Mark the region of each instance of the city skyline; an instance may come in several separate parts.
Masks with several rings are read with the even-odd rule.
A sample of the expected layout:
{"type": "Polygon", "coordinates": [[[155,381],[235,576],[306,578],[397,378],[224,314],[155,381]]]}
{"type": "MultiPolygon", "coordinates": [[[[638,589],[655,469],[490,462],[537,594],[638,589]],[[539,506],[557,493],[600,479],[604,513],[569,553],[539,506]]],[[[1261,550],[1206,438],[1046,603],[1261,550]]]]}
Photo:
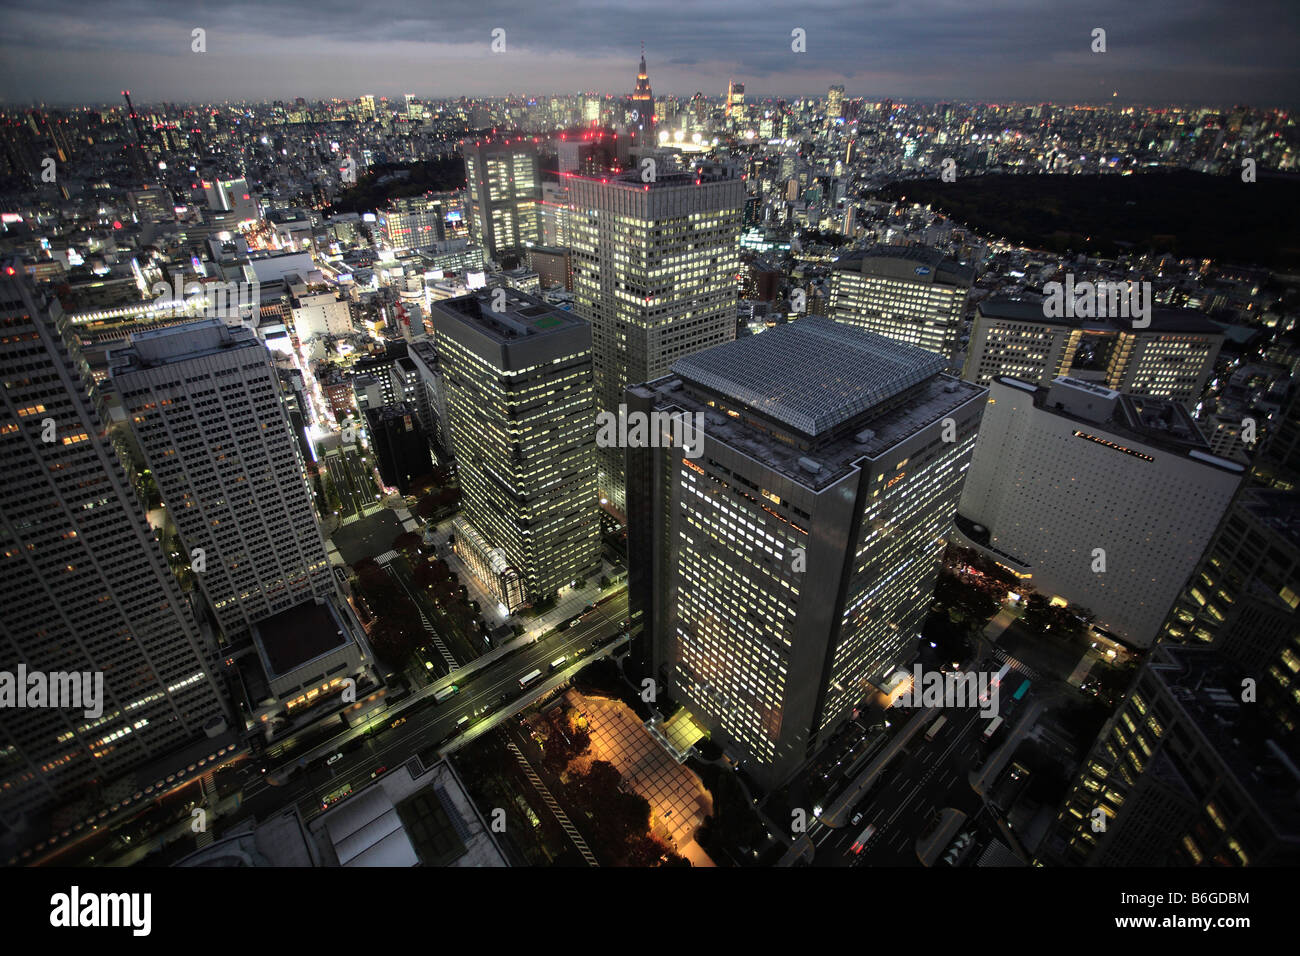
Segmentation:
{"type": "Polygon", "coordinates": [[[55,2],[27,12],[6,3],[7,31],[0,43],[0,105],[101,103],[123,88],[133,89],[140,103],[249,101],[360,96],[363,91],[434,98],[597,89],[620,92],[634,84],[640,44],[645,44],[649,76],[656,94],[721,96],[732,79],[746,83],[751,97],[814,95],[832,85],[845,84],[846,95],[880,99],[1142,104],[1291,106],[1300,92],[1300,70],[1290,55],[1300,18],[1294,4],[1261,0],[1227,9],[1213,2],[1149,5],[1108,2],[1063,11],[1041,0],[1003,0],[991,10],[950,2],[922,5],[885,2],[868,7],[836,0],[810,7],[705,3],[649,20],[609,16],[609,4],[580,4],[562,18],[544,8],[514,8],[494,2],[427,9],[409,1],[386,6],[383,18],[355,18],[351,2],[295,2],[268,7],[250,3],[198,3],[180,17],[149,3],[111,3],[92,29],[75,3],[55,2]],[[1096,28],[1106,30],[1106,52],[1093,51],[1096,28]],[[195,29],[203,30],[203,52],[196,52],[195,29]],[[61,68],[51,76],[52,56],[61,68]]]}
{"type": "MultiPolygon", "coordinates": [[[[1300,864],[1300,236],[1300,124],[1294,111],[1300,10],[1273,1],[1061,7],[1038,0],[759,4],[537,6],[209,2],[181,10],[130,0],[87,12],[62,0],[26,12],[0,0],[8,20],[0,49],[0,571],[0,859],[8,869],[137,868],[169,920],[188,870],[387,867],[1019,869],[1062,906],[1078,907],[1071,868],[1160,864],[1193,885],[1198,927],[1242,926],[1197,868],[1300,864]],[[26,108],[23,97],[105,105],[26,108]]],[[[1151,887],[1120,877],[1116,896],[1083,907],[1098,928],[1144,904],[1151,887]]],[[[77,885],[49,899],[53,927],[87,922],[77,885]]],[[[947,879],[901,877],[910,897],[935,899],[947,879]]]]}

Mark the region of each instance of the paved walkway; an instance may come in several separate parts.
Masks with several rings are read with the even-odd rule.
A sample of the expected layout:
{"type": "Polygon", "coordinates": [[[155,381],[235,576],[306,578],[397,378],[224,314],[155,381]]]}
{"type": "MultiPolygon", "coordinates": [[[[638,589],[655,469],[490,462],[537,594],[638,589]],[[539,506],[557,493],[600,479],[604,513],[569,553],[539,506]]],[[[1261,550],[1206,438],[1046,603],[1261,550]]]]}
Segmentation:
{"type": "MultiPolygon", "coordinates": [[[[681,854],[693,842],[696,831],[713,809],[711,796],[698,777],[689,767],[677,763],[649,734],[636,714],[622,701],[599,697],[586,697],[574,689],[565,694],[568,704],[586,716],[591,743],[590,758],[609,761],[622,775],[624,785],[644,797],[651,805],[653,832],[681,854]]],[[[693,853],[704,855],[698,847],[693,853]]]]}
{"type": "Polygon", "coordinates": [[[984,629],[983,636],[991,642],[996,642],[1007,627],[1016,620],[1017,616],[1012,608],[1003,607],[995,617],[990,620],[984,629]]]}
{"type": "Polygon", "coordinates": [[[1075,687],[1081,686],[1094,664],[1099,660],[1099,656],[1090,648],[1081,658],[1079,662],[1067,679],[1067,683],[1075,687]]]}

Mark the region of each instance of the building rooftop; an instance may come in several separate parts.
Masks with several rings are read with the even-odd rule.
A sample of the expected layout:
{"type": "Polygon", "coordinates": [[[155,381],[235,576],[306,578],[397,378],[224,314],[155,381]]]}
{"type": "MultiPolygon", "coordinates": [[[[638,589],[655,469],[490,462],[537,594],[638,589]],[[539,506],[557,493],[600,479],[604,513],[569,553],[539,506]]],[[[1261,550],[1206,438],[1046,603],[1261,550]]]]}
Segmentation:
{"type": "Polygon", "coordinates": [[[1239,463],[1213,455],[1209,445],[1185,406],[1175,400],[1148,396],[1123,394],[1097,384],[1061,375],[1048,386],[1036,386],[1010,376],[996,375],[992,381],[1032,394],[1035,407],[1078,423],[1087,431],[1102,429],[1127,441],[1172,454],[1190,458],[1232,473],[1243,473],[1245,468],[1239,463]],[[1097,399],[1095,410],[1090,412],[1077,402],[1070,404],[1071,392],[1085,392],[1097,399]]]}
{"type": "Polygon", "coordinates": [[[582,327],[587,324],[572,313],[556,308],[540,297],[511,288],[499,287],[480,289],[463,296],[437,301],[433,305],[434,312],[454,316],[496,342],[502,344],[539,336],[559,330],[582,327]],[[504,306],[500,312],[493,309],[494,301],[504,306]]]}
{"type": "Polygon", "coordinates": [[[582,180],[630,189],[649,191],[739,180],[734,168],[714,164],[682,170],[658,169],[653,182],[643,181],[640,167],[626,171],[596,176],[588,176],[573,172],[561,173],[562,179],[582,180]]]}
{"type": "Polygon", "coordinates": [[[414,414],[410,405],[403,401],[392,403],[366,409],[365,413],[368,421],[375,423],[390,421],[404,418],[414,414]]]}
{"type": "Polygon", "coordinates": [[[258,622],[254,626],[253,640],[261,649],[269,674],[273,678],[284,675],[305,664],[346,645],[350,640],[340,620],[326,603],[313,600],[307,600],[258,622]]]}
{"type": "MultiPolygon", "coordinates": [[[[1132,329],[1132,319],[1114,318],[1049,317],[1045,315],[1042,301],[1034,301],[993,296],[980,302],[976,309],[983,317],[1096,330],[1132,329]]],[[[1191,309],[1177,309],[1154,306],[1151,311],[1151,321],[1148,327],[1135,329],[1142,332],[1175,332],[1217,335],[1223,335],[1221,327],[1201,313],[1191,309]]]]}
{"type": "Polygon", "coordinates": [[[671,368],[674,374],[710,390],[744,403],[756,412],[780,422],[811,439],[943,371],[946,362],[940,355],[816,315],[795,322],[775,327],[765,333],[710,348],[678,360],[671,368]]]}
{"type": "Polygon", "coordinates": [[[879,277],[905,279],[921,279],[949,285],[970,285],[975,274],[971,267],[961,265],[935,248],[926,246],[876,246],[869,249],[851,252],[839,258],[832,267],[835,271],[860,273],[879,277]]]}
{"type": "MultiPolygon", "coordinates": [[[[918,431],[954,413],[969,403],[983,401],[988,389],[946,374],[932,373],[882,404],[865,403],[862,411],[843,419],[841,426],[818,436],[818,441],[783,439],[778,433],[789,427],[768,425],[771,415],[760,409],[733,416],[718,408],[720,404],[736,411],[736,400],[724,394],[715,402],[716,390],[691,382],[686,376],[669,375],[630,391],[652,394],[657,409],[675,409],[704,416],[705,454],[711,442],[723,444],[817,493],[849,474],[862,460],[874,461],[918,431]]],[[[792,375],[791,369],[800,367],[797,363],[786,366],[785,378],[818,379],[826,363],[822,359],[842,351],[833,337],[814,355],[811,367],[805,362],[803,376],[792,375]]],[[[796,328],[809,322],[805,319],[737,342],[707,350],[694,357],[768,339],[781,329],[796,328]]],[[[786,352],[777,349],[771,360],[776,368],[786,352]]],[[[851,329],[860,335],[881,338],[863,330],[851,329]]],[[[942,362],[932,353],[923,351],[924,357],[942,362]]]]}
{"type": "Polygon", "coordinates": [[[323,866],[369,867],[445,866],[482,868],[508,866],[507,860],[450,764],[443,759],[427,769],[418,755],[383,774],[365,788],[349,796],[309,824],[310,836],[323,866]]]}
{"type": "Polygon", "coordinates": [[[243,327],[229,327],[221,319],[209,318],[177,325],[154,328],[132,334],[127,348],[113,353],[109,361],[112,375],[189,360],[235,348],[263,347],[252,331],[243,327]]]}

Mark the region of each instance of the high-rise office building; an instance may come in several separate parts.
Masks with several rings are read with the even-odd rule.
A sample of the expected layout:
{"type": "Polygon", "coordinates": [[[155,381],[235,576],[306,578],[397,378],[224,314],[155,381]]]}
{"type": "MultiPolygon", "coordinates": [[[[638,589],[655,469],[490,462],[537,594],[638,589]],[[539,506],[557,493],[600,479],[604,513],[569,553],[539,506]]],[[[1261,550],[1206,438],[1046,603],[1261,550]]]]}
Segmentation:
{"type": "Polygon", "coordinates": [[[1293,494],[1266,487],[1250,487],[1238,496],[1196,571],[1178,599],[1164,627],[1161,638],[1171,642],[1208,643],[1255,679],[1260,707],[1269,713],[1268,724],[1294,742],[1300,732],[1300,500],[1293,494]]]}
{"type": "Polygon", "coordinates": [[[1171,606],[1205,550],[1245,474],[1243,465],[1214,456],[1184,406],[1172,400],[1123,395],[1098,385],[1062,377],[1045,389],[1002,376],[990,383],[989,403],[961,502],[961,531],[1041,592],[1062,597],[1094,612],[1100,625],[1131,644],[1145,648],[1154,641],[1171,606]]]}
{"type": "Polygon", "coordinates": [[[852,253],[837,260],[832,271],[830,314],[832,318],[937,353],[952,363],[957,353],[966,298],[973,280],[973,271],[927,246],[881,246],[865,251],[852,253]]]}
{"type": "MultiPolygon", "coordinates": [[[[572,210],[570,226],[575,311],[591,323],[598,409],[616,412],[627,386],[661,377],[677,359],[735,338],[740,229],[745,197],[744,182],[720,166],[714,174],[660,173],[653,182],[643,182],[639,171],[600,179],[569,176],[572,210]]],[[[623,459],[616,449],[601,449],[600,490],[617,512],[624,510],[623,459]]]]}
{"type": "Polygon", "coordinates": [[[440,363],[432,340],[413,342],[409,348],[409,355],[417,374],[425,397],[417,403],[424,408],[428,417],[425,433],[436,453],[440,462],[447,462],[454,454],[451,431],[447,426],[447,414],[444,385],[442,379],[440,363]]]}
{"type": "Polygon", "coordinates": [[[1266,433],[1255,459],[1253,473],[1256,480],[1278,490],[1293,492],[1300,488],[1300,382],[1293,382],[1290,395],[1275,415],[1271,416],[1265,427],[1266,433]]]}
{"type": "Polygon", "coordinates": [[[366,409],[365,414],[370,440],[377,459],[380,476],[385,485],[396,488],[403,495],[409,495],[414,481],[430,474],[433,469],[429,445],[425,437],[418,418],[406,402],[366,409]]]}
{"type": "Polygon", "coordinates": [[[428,396],[420,370],[409,354],[394,360],[388,371],[394,403],[404,403],[412,414],[413,413],[422,433],[428,438],[433,432],[432,410],[429,404],[428,396]]]}
{"type": "Polygon", "coordinates": [[[764,788],[785,781],[875,689],[889,686],[891,674],[913,658],[984,407],[986,390],[942,373],[944,361],[931,353],[817,316],[811,317],[679,359],[668,376],[627,390],[628,414],[658,414],[663,434],[673,432],[663,417],[689,416],[704,432],[679,445],[628,449],[630,600],[648,641],[651,673],[764,788]]]}
{"type": "Polygon", "coordinates": [[[656,144],[655,104],[647,72],[643,45],[635,89],[630,98],[630,105],[635,114],[632,120],[631,131],[635,145],[640,146],[646,145],[651,146],[656,144]]]}
{"type": "Polygon", "coordinates": [[[1279,745],[1276,729],[1254,703],[1242,700],[1242,671],[1214,649],[1159,644],[1141,668],[1123,703],[1103,728],[1065,802],[1058,820],[1040,854],[1052,862],[1092,866],[1198,866],[1295,865],[1300,862],[1300,807],[1295,798],[1300,779],[1292,754],[1279,745]]]}
{"type": "Polygon", "coordinates": [[[1121,392],[1176,400],[1190,407],[1200,400],[1225,337],[1222,331],[1203,315],[1192,310],[1152,308],[1149,327],[1136,328],[1126,319],[1045,317],[1043,303],[994,298],[977,305],[962,377],[984,385],[997,375],[1006,375],[1037,385],[1047,385],[1061,375],[1097,383],[1121,392]]]}
{"type": "Polygon", "coordinates": [[[134,334],[127,348],[110,356],[110,383],[135,434],[168,511],[191,558],[201,548],[204,570],[195,577],[228,640],[246,633],[253,623],[307,600],[334,595],[334,586],[303,466],[279,394],[279,381],[267,350],[249,329],[227,327],[217,319],[134,334]]]}
{"type": "MultiPolygon", "coordinates": [[[[18,280],[0,279],[0,372],[6,385],[0,394],[0,455],[5,481],[0,496],[0,594],[6,607],[0,623],[0,672],[91,673],[103,676],[102,714],[92,719],[81,710],[32,707],[0,709],[0,818],[5,826],[19,826],[18,815],[79,796],[90,781],[111,784],[142,765],[159,770],[170,756],[227,731],[224,692],[211,670],[216,650],[204,638],[89,397],[77,362],[62,338],[67,333],[58,304],[41,302],[18,280]]],[[[162,776],[194,761],[194,753],[184,753],[162,776]]],[[[127,795],[140,788],[131,780],[127,795]]]]}
{"type": "Polygon", "coordinates": [[[387,209],[378,212],[377,219],[385,244],[395,249],[417,249],[429,247],[447,238],[446,224],[449,217],[460,216],[460,200],[453,194],[434,194],[418,197],[392,200],[387,209]]]}
{"type": "Polygon", "coordinates": [[[479,142],[466,146],[464,151],[468,189],[471,237],[484,247],[490,259],[498,259],[510,252],[521,252],[525,243],[539,242],[539,203],[542,196],[537,150],[531,142],[503,140],[479,142]]]}
{"type": "Polygon", "coordinates": [[[724,106],[724,117],[729,124],[734,125],[743,124],[745,117],[745,88],[743,83],[737,83],[733,81],[729,81],[727,94],[724,106]]]}
{"type": "Polygon", "coordinates": [[[827,125],[833,124],[841,117],[845,88],[843,84],[830,86],[827,93],[825,110],[827,125]]]}
{"type": "Polygon", "coordinates": [[[701,92],[697,91],[691,98],[689,105],[688,113],[691,130],[702,132],[708,128],[710,108],[708,101],[701,92]]]}
{"type": "Polygon", "coordinates": [[[446,421],[455,445],[464,512],[457,520],[455,549],[509,610],[543,598],[600,569],[599,515],[596,497],[595,419],[590,328],[574,314],[553,308],[535,296],[507,289],[486,289],[433,304],[434,339],[446,408],[446,421]]]}

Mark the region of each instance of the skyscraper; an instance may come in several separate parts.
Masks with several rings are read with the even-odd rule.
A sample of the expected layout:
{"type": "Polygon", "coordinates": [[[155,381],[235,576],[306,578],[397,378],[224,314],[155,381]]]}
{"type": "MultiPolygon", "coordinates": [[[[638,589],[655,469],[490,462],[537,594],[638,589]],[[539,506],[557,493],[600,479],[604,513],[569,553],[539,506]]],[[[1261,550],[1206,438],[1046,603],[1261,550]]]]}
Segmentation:
{"type": "Polygon", "coordinates": [[[651,670],[664,692],[683,705],[764,788],[787,779],[870,694],[913,657],[984,406],[985,390],[943,374],[943,361],[931,353],[813,315],[676,361],[670,375],[627,390],[628,415],[702,416],[703,448],[677,446],[628,449],[630,600],[648,638],[651,670]]]}
{"type": "Polygon", "coordinates": [[[195,575],[228,641],[245,634],[253,623],[307,600],[334,595],[334,585],[304,471],[279,394],[278,378],[268,352],[249,329],[226,327],[220,320],[212,319],[135,334],[127,348],[111,356],[109,386],[117,395],[192,563],[196,549],[202,549],[203,570],[195,575]]]}
{"type": "Polygon", "coordinates": [[[1184,589],[1163,629],[1164,641],[1207,642],[1256,680],[1259,707],[1269,713],[1269,721],[1294,754],[1300,734],[1300,589],[1300,501],[1294,495],[1264,487],[1250,487],[1238,496],[1196,571],[1184,589]]]}
{"type": "Polygon", "coordinates": [[[830,313],[836,321],[847,323],[940,354],[951,363],[957,354],[965,304],[973,279],[973,270],[929,247],[882,246],[842,257],[833,264],[830,313]]]}
{"type": "Polygon", "coordinates": [[[505,139],[466,145],[464,153],[468,188],[471,237],[483,246],[491,259],[499,259],[507,253],[522,251],[524,244],[539,242],[539,203],[542,196],[537,151],[531,142],[505,139]]]}
{"type": "MultiPolygon", "coordinates": [[[[573,215],[571,221],[575,310],[591,323],[597,408],[616,412],[627,386],[661,377],[676,359],[735,338],[739,236],[745,197],[744,183],[723,168],[714,173],[659,173],[653,182],[644,182],[639,171],[601,179],[569,177],[573,215]]],[[[618,512],[624,509],[623,457],[616,449],[602,449],[600,490],[618,512]]]]}
{"type": "Polygon", "coordinates": [[[485,289],[433,304],[432,317],[448,427],[456,450],[464,513],[456,523],[456,551],[509,610],[554,594],[558,589],[600,569],[599,515],[596,500],[595,416],[592,387],[591,332],[585,322],[528,294],[506,289],[485,289]]]}
{"type": "Polygon", "coordinates": [[[833,125],[841,116],[845,88],[842,84],[829,86],[827,94],[825,110],[827,125],[833,125]]]}
{"type": "Polygon", "coordinates": [[[1151,645],[1180,590],[1195,567],[1245,474],[1243,465],[1214,457],[1183,405],[1169,400],[1124,395],[1097,385],[1063,377],[1045,389],[1000,376],[990,384],[990,400],[961,502],[962,530],[1000,562],[1023,575],[1042,593],[1059,595],[1094,612],[1100,624],[1135,646],[1151,645]]]}
{"type": "Polygon", "coordinates": [[[410,405],[404,402],[367,409],[365,415],[370,440],[375,453],[381,478],[385,485],[396,488],[403,495],[411,494],[413,481],[431,474],[433,468],[429,446],[418,419],[410,405]]]}
{"type": "Polygon", "coordinates": [[[1118,711],[1106,722],[1071,789],[1042,853],[1066,865],[1111,866],[1196,866],[1294,865],[1300,861],[1300,806],[1294,798],[1300,775],[1288,752],[1278,745],[1278,730],[1252,702],[1242,701],[1242,671],[1214,649],[1160,644],[1143,665],[1118,711]]]}
{"type": "Polygon", "coordinates": [[[743,83],[737,83],[729,80],[727,96],[724,107],[724,118],[732,126],[742,124],[745,119],[745,88],[743,83]]]}
{"type": "Polygon", "coordinates": [[[1046,318],[1042,303],[993,298],[977,305],[962,377],[984,385],[997,375],[1008,375],[1036,385],[1048,385],[1059,375],[1090,381],[1125,393],[1172,399],[1190,406],[1200,400],[1224,340],[1223,332],[1203,315],[1192,310],[1152,308],[1149,327],[1134,328],[1131,321],[1106,318],[1046,318]]]}
{"type": "Polygon", "coordinates": [[[632,120],[632,132],[635,145],[654,145],[656,141],[655,106],[647,72],[643,45],[635,90],[631,97],[631,107],[635,114],[632,120]]]}
{"type": "MultiPolygon", "coordinates": [[[[0,712],[0,815],[12,826],[15,814],[70,798],[91,780],[110,783],[142,765],[165,766],[168,756],[226,730],[224,695],[210,668],[216,651],[206,641],[118,460],[63,337],[62,312],[57,303],[39,303],[19,280],[0,279],[0,372],[6,385],[0,396],[0,457],[5,481],[0,497],[0,593],[5,609],[0,625],[0,670],[13,675],[21,663],[31,672],[92,672],[103,676],[103,712],[87,719],[81,710],[7,707],[0,712]]],[[[176,757],[175,770],[195,759],[189,754],[176,757]]]]}

